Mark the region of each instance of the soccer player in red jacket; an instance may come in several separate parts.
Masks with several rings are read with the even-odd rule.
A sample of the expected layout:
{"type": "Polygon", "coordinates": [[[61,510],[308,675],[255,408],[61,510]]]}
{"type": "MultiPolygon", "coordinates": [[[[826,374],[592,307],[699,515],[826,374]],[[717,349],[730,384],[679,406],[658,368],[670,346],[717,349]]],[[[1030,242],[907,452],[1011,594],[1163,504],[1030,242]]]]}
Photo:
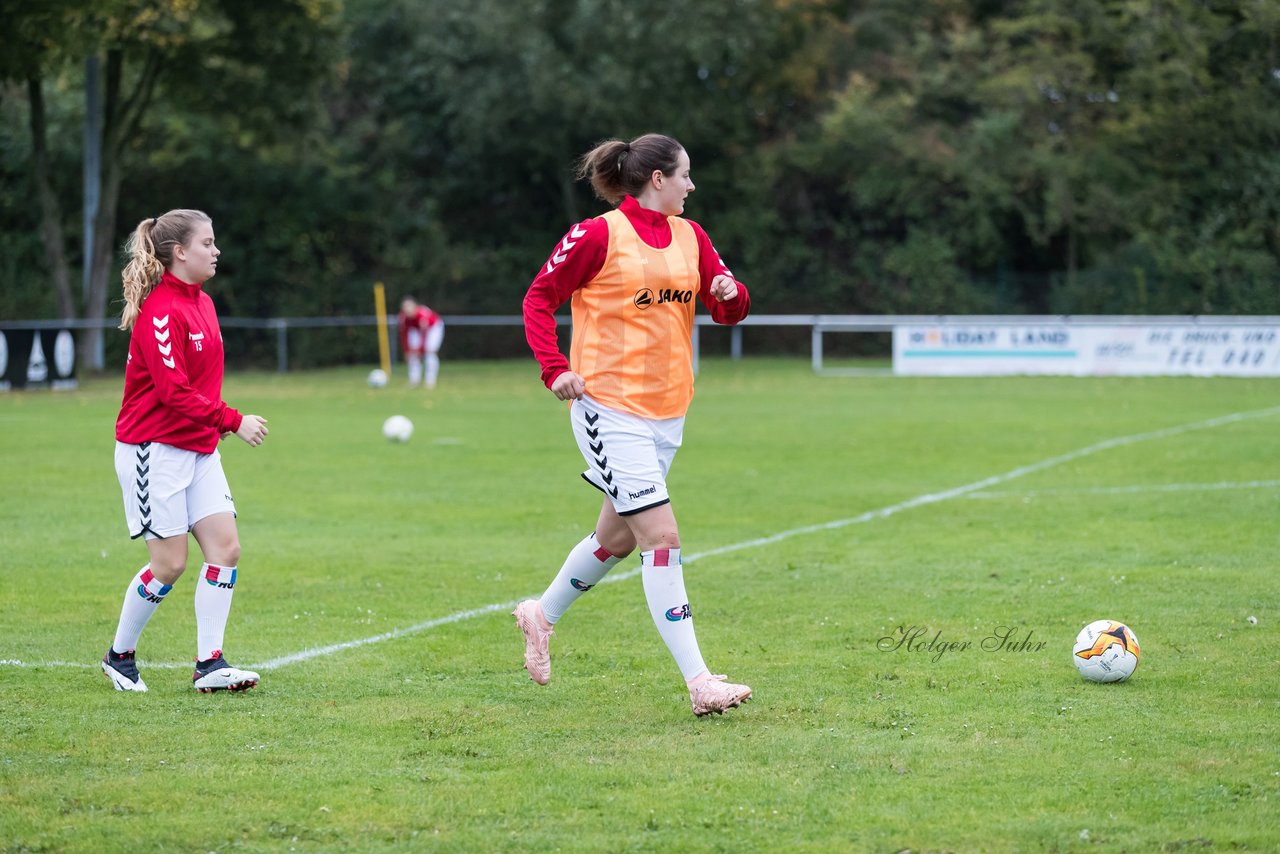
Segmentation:
{"type": "Polygon", "coordinates": [[[720,713],[749,699],[752,689],[710,673],[699,650],[681,567],[681,541],[664,478],[681,443],[685,414],[693,393],[692,336],[696,302],[702,302],[717,323],[735,324],[749,313],[748,291],[725,266],[702,227],[681,217],[686,196],[694,190],[688,154],[674,138],[648,133],[629,142],[610,140],[596,146],[579,160],[579,177],[588,178],[597,196],[617,209],[571,227],[533,282],[523,302],[526,337],[541,366],[542,381],[558,399],[570,401],[572,431],[586,462],[585,480],[605,494],[594,532],[575,546],[542,597],[521,602],[513,613],[526,640],[525,667],[534,682],[545,685],[550,677],[549,636],[564,611],[637,547],[641,554],[643,588],[654,623],[687,682],[694,714],[720,713]],[[573,326],[569,360],[559,351],[554,312],[571,299],[573,326]]]}
{"type": "Polygon", "coordinates": [[[132,330],[121,407],[116,426],[115,466],[123,493],[126,521],[131,538],[143,537],[151,559],[128,583],[116,633],[101,667],[118,691],[147,691],[136,665],[134,650],[145,625],[187,567],[189,533],[194,535],[204,557],[194,596],[197,630],[197,649],[193,685],[199,692],[247,690],[259,683],[259,674],[231,666],[222,656],[224,633],[236,581],[240,550],[234,504],[217,449],[220,438],[233,433],[253,448],[261,444],[268,433],[265,419],[233,409],[220,398],[225,358],[216,311],[202,284],[215,275],[219,255],[210,218],[201,211],[179,209],[141,221],[125,245],[132,258],[123,272],[124,307],[120,329],[132,330]]]}
{"type": "Polygon", "coordinates": [[[438,380],[439,364],[438,354],[444,335],[444,324],[439,314],[428,307],[420,304],[411,296],[406,296],[402,301],[398,317],[399,341],[407,363],[409,384],[412,388],[422,381],[427,389],[434,389],[438,380]]]}

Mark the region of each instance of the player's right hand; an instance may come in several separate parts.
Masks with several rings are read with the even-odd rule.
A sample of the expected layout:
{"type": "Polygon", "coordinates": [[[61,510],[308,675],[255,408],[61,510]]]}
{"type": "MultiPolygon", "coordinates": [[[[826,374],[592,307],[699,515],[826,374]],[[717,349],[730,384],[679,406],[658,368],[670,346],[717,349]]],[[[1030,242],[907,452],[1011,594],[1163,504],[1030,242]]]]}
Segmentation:
{"type": "Polygon", "coordinates": [[[266,425],[266,419],[256,415],[244,415],[240,426],[235,432],[237,436],[252,447],[262,444],[269,431],[266,425]]]}
{"type": "Polygon", "coordinates": [[[581,399],[585,392],[585,382],[581,376],[572,371],[565,371],[555,378],[550,387],[551,392],[560,400],[576,400],[581,399]]]}

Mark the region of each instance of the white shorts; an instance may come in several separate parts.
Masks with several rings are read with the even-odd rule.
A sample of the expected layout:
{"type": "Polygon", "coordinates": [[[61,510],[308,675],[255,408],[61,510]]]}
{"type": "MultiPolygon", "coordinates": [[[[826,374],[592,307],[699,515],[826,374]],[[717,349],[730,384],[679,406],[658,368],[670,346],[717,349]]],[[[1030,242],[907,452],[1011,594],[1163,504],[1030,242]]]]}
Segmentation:
{"type": "Polygon", "coordinates": [[[589,467],[581,476],[607,496],[620,516],[631,515],[670,502],[665,478],[682,440],[684,417],[665,419],[649,419],[605,407],[587,396],[572,403],[570,413],[574,437],[589,467]]]}
{"type": "Polygon", "coordinates": [[[425,334],[417,328],[407,329],[406,354],[411,356],[425,353],[437,353],[441,346],[444,335],[444,325],[442,321],[428,328],[425,334]]]}
{"type": "Polygon", "coordinates": [[[127,527],[131,538],[143,536],[147,539],[167,538],[187,534],[197,522],[213,514],[227,512],[235,514],[235,507],[221,463],[220,453],[216,449],[209,455],[154,442],[137,445],[117,442],[115,450],[115,468],[122,489],[127,527]]]}

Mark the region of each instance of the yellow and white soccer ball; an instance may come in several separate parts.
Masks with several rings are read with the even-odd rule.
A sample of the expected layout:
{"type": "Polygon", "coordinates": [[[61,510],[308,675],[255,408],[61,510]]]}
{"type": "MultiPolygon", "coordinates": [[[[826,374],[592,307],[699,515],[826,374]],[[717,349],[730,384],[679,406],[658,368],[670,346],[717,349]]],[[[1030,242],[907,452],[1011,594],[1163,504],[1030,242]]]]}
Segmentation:
{"type": "Polygon", "coordinates": [[[1098,620],[1086,625],[1078,635],[1073,648],[1073,662],[1083,677],[1094,682],[1120,682],[1130,677],[1138,665],[1140,653],[1139,645],[1135,635],[1125,624],[1111,620],[1098,620]]]}
{"type": "Polygon", "coordinates": [[[413,433],[414,426],[410,419],[402,415],[393,415],[384,422],[382,430],[384,437],[393,442],[408,442],[413,433]]]}

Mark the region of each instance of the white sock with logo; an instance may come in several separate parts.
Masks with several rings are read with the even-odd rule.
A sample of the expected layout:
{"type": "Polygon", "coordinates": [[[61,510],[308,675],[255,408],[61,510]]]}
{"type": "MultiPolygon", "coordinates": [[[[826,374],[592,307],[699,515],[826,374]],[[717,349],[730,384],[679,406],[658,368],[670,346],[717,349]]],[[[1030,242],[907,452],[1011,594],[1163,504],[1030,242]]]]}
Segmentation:
{"type": "Polygon", "coordinates": [[[658,549],[642,552],[642,583],[653,621],[687,682],[707,671],[697,642],[684,583],[679,549],[658,549]]]}
{"type": "Polygon", "coordinates": [[[600,546],[594,532],[572,549],[555,578],[541,597],[540,601],[546,621],[554,625],[569,607],[586,592],[601,581],[604,577],[621,559],[600,546]]]}
{"type": "Polygon", "coordinates": [[[226,623],[229,615],[237,573],[237,567],[225,567],[204,563],[201,567],[200,575],[194,597],[194,603],[197,626],[197,660],[207,660],[222,649],[226,623]]]}
{"type": "Polygon", "coordinates": [[[111,648],[118,654],[135,649],[143,629],[172,587],[164,584],[154,577],[149,564],[141,569],[130,582],[125,594],[120,617],[111,648]]]}

